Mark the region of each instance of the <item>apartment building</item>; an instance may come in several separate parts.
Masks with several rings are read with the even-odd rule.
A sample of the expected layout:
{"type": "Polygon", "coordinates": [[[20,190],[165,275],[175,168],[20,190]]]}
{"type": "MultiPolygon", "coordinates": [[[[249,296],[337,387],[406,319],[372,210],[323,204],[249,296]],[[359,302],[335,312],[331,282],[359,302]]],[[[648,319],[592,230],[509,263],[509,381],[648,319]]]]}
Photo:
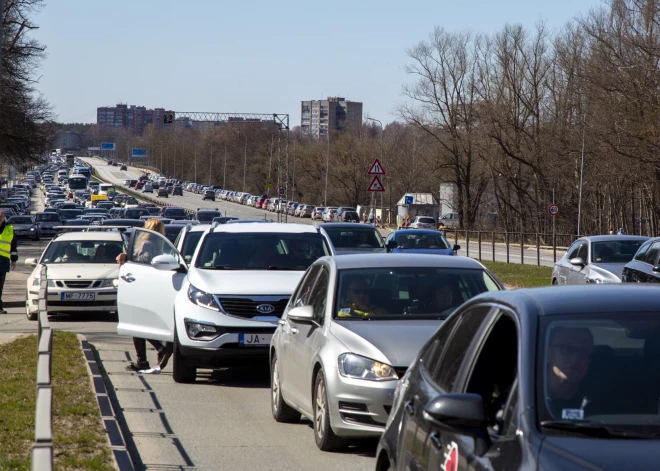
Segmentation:
{"type": "Polygon", "coordinates": [[[135,134],[141,135],[147,125],[153,125],[159,128],[171,126],[168,124],[164,124],[164,115],[167,113],[175,114],[173,111],[167,111],[163,108],[147,109],[143,106],[139,106],[123,104],[118,104],[113,107],[101,107],[97,108],[97,124],[106,126],[131,128],[135,134]]]}
{"type": "Polygon", "coordinates": [[[362,113],[363,105],[361,102],[349,101],[342,97],[328,97],[327,100],[310,100],[301,102],[301,126],[302,132],[308,134],[317,139],[327,135],[329,129],[340,131],[354,125],[359,127],[362,123],[362,113]]]}

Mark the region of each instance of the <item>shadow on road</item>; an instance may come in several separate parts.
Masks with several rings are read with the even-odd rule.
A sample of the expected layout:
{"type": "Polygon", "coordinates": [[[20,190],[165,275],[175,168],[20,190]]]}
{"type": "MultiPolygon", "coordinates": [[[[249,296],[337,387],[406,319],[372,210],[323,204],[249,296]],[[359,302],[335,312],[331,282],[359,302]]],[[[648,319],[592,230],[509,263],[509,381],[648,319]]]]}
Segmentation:
{"type": "Polygon", "coordinates": [[[94,313],[81,312],[79,313],[49,313],[48,317],[49,321],[56,322],[114,322],[118,322],[118,317],[116,313],[106,313],[102,312],[94,313]]]}

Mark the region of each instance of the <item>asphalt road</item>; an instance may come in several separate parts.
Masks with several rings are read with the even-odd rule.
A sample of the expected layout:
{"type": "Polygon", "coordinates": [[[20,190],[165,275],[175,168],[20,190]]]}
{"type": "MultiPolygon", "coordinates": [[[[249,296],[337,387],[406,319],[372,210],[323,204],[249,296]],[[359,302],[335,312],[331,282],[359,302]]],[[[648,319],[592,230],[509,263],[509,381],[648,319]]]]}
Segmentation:
{"type": "MultiPolygon", "coordinates": [[[[270,410],[270,382],[267,362],[251,368],[215,370],[200,370],[195,384],[176,384],[171,377],[171,362],[160,375],[142,375],[124,370],[135,357],[132,339],[116,335],[116,314],[81,313],[74,315],[50,316],[51,328],[83,334],[100,360],[102,369],[107,373],[109,395],[117,400],[116,414],[119,423],[124,423],[127,431],[125,438],[137,469],[266,470],[335,470],[358,471],[374,469],[376,442],[372,440],[352,442],[347,449],[338,453],[323,453],[316,448],[310,421],[302,421],[297,424],[278,424],[273,420],[270,410]]],[[[38,323],[27,320],[24,308],[10,308],[7,315],[0,316],[0,340],[13,338],[17,335],[36,333],[38,323]]],[[[49,241],[22,244],[20,263],[26,258],[39,256],[49,241]]],[[[157,363],[155,350],[150,349],[147,354],[152,364],[157,363]]],[[[34,204],[37,210],[42,204],[37,190],[34,204]]],[[[104,175],[111,175],[120,171],[111,170],[104,175]]]]}

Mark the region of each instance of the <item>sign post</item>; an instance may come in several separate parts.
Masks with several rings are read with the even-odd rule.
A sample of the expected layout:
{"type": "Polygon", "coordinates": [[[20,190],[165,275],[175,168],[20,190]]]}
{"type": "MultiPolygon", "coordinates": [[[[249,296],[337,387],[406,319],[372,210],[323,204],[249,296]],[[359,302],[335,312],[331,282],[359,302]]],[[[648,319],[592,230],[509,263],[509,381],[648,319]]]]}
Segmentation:
{"type": "MultiPolygon", "coordinates": [[[[369,169],[367,173],[369,175],[375,175],[371,183],[368,188],[368,191],[372,193],[371,204],[371,212],[374,218],[374,224],[378,223],[377,222],[376,213],[374,206],[374,193],[378,192],[382,193],[385,191],[381,181],[379,177],[381,175],[385,175],[385,171],[379,160],[380,159],[375,159],[369,169]]],[[[382,207],[382,198],[381,200],[381,209],[382,207]]],[[[383,217],[382,213],[380,217],[383,217]]]]}

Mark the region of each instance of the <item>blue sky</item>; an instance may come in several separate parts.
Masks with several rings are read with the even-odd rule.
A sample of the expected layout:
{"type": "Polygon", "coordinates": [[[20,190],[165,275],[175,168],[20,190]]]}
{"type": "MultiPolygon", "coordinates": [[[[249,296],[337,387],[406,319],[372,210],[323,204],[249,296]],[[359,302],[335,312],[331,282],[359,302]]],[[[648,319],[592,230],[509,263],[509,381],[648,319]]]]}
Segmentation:
{"type": "Polygon", "coordinates": [[[396,119],[396,106],[402,101],[401,86],[411,81],[404,70],[407,60],[405,50],[426,38],[436,25],[446,29],[493,33],[508,23],[519,23],[531,27],[541,19],[552,29],[560,28],[574,16],[601,4],[599,0],[488,0],[457,1],[435,0],[394,1],[390,0],[281,1],[249,0],[228,2],[221,0],[47,0],[46,5],[36,18],[39,29],[34,36],[46,46],[48,55],[38,73],[41,77],[38,88],[54,106],[60,122],[96,122],[96,107],[124,103],[186,111],[290,113],[292,126],[300,124],[300,100],[340,96],[364,103],[364,114],[388,122],[396,119]]]}

